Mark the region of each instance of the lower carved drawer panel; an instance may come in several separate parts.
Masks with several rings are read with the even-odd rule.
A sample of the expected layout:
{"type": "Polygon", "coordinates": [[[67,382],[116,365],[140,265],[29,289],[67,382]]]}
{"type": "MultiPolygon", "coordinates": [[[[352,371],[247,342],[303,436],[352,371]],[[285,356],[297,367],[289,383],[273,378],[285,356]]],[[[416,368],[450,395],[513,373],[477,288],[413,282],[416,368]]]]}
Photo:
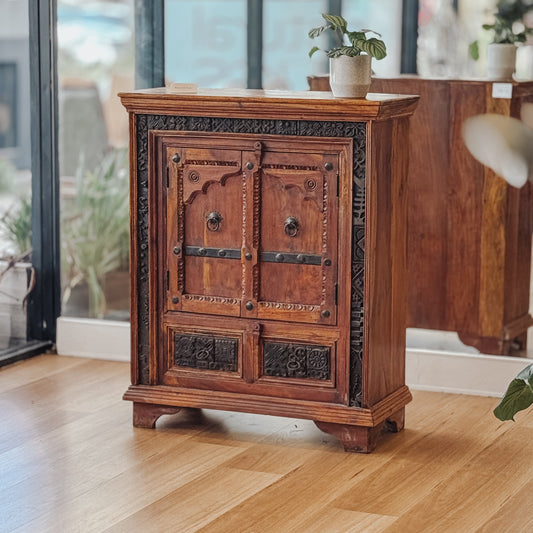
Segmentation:
{"type": "Polygon", "coordinates": [[[239,339],[230,337],[220,337],[196,334],[190,334],[174,333],[174,362],[175,366],[180,367],[231,372],[238,371],[239,339]]]}
{"type": "Polygon", "coordinates": [[[323,346],[275,342],[263,342],[263,375],[277,377],[288,378],[331,380],[331,347],[323,346]]]}
{"type": "Polygon", "coordinates": [[[337,380],[336,373],[340,339],[338,330],[334,328],[303,327],[295,332],[293,325],[265,321],[233,320],[229,321],[219,318],[203,321],[197,318],[193,321],[182,314],[179,323],[170,323],[163,326],[166,348],[162,349],[160,382],[166,385],[204,389],[214,389],[263,395],[284,396],[306,399],[322,395],[326,401],[338,401],[341,392],[336,389],[337,380]]]}

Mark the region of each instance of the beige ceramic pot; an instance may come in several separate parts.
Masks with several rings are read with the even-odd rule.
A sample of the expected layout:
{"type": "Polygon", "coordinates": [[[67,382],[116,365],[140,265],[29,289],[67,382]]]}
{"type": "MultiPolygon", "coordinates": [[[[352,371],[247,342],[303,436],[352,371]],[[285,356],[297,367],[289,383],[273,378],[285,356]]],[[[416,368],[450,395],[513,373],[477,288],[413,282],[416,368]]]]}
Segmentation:
{"type": "Polygon", "coordinates": [[[330,85],[334,96],[341,98],[364,98],[368,92],[371,82],[371,56],[367,55],[360,55],[355,57],[343,56],[335,58],[330,58],[330,85]]]}
{"type": "Polygon", "coordinates": [[[516,53],[517,49],[515,44],[504,44],[494,43],[487,46],[487,77],[491,80],[510,80],[515,70],[516,58],[516,53]]]}

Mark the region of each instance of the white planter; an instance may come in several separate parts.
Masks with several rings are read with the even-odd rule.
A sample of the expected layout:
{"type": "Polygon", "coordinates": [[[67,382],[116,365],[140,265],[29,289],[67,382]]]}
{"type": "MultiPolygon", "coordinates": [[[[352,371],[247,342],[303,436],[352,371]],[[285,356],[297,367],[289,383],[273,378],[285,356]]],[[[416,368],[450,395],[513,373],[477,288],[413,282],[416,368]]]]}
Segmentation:
{"type": "Polygon", "coordinates": [[[510,80],[515,70],[516,58],[516,53],[517,49],[515,44],[502,44],[494,43],[487,46],[487,77],[492,80],[510,80]]]}
{"type": "Polygon", "coordinates": [[[330,84],[333,95],[340,98],[364,98],[368,92],[371,82],[371,56],[367,55],[360,55],[355,57],[341,56],[337,58],[330,58],[330,84]]]}
{"type": "MultiPolygon", "coordinates": [[[[28,273],[31,268],[31,264],[27,263],[17,263],[4,274],[0,281],[0,319],[5,325],[9,323],[9,327],[0,328],[0,336],[5,340],[5,335],[12,338],[19,339],[26,339],[27,334],[26,330],[27,318],[26,310],[23,301],[28,289],[28,282],[29,278],[28,273]]],[[[0,260],[0,273],[4,272],[7,266],[6,262],[0,260]]]]}

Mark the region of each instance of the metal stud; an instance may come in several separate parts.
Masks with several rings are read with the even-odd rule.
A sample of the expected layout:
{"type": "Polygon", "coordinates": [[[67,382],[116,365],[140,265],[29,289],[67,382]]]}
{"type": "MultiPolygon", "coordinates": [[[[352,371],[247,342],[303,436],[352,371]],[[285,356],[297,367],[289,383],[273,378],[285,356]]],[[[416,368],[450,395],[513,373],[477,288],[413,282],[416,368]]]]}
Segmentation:
{"type": "Polygon", "coordinates": [[[328,172],[329,171],[333,170],[333,164],[330,162],[326,162],[325,164],[325,168],[328,172]]]}
{"type": "Polygon", "coordinates": [[[249,170],[252,170],[254,167],[254,163],[252,161],[248,161],[246,164],[246,168],[249,170]]]}
{"type": "Polygon", "coordinates": [[[177,153],[172,157],[172,161],[175,163],[179,163],[181,159],[178,153],[177,153]]]}

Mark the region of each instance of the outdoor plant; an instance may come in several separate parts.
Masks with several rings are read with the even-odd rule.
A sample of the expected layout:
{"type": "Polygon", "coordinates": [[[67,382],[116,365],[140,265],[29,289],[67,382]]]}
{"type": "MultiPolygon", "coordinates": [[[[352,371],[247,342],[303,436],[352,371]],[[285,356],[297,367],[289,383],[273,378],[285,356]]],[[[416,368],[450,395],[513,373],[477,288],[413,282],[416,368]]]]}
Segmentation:
{"type": "MultiPolygon", "coordinates": [[[[523,0],[500,0],[497,5],[497,10],[494,16],[494,20],[493,24],[483,24],[482,29],[493,32],[493,37],[491,42],[495,44],[509,44],[522,43],[526,42],[528,35],[533,35],[533,28],[528,28],[524,26],[523,21],[524,17],[532,8],[531,4],[523,0]]],[[[477,40],[470,44],[469,51],[472,58],[476,60],[479,59],[479,44],[477,40]]]]}
{"type": "Polygon", "coordinates": [[[13,247],[12,251],[15,255],[17,261],[25,260],[31,252],[32,245],[31,240],[32,209],[30,197],[23,197],[6,212],[0,219],[0,233],[13,247]]]}
{"type": "Polygon", "coordinates": [[[99,167],[93,171],[78,170],[76,196],[64,209],[62,239],[63,257],[70,271],[69,282],[63,294],[63,304],[69,299],[72,289],[81,282],[86,282],[89,292],[89,316],[95,318],[103,318],[106,313],[107,305],[104,289],[105,276],[112,271],[127,267],[129,239],[128,178],[127,150],[116,150],[105,157],[99,167]]]}
{"type": "MultiPolygon", "coordinates": [[[[327,24],[314,28],[309,31],[308,35],[312,40],[326,31],[330,31],[338,36],[339,45],[324,51],[329,58],[336,58],[345,55],[345,56],[354,57],[360,55],[364,52],[370,56],[380,60],[386,57],[386,46],[384,42],[376,37],[367,38],[366,34],[371,33],[380,37],[382,36],[373,30],[365,29],[350,32],[347,28],[347,22],[342,16],[338,15],[322,14],[327,24]]],[[[309,57],[312,57],[314,53],[321,49],[315,45],[309,52],[309,57]]]]}

